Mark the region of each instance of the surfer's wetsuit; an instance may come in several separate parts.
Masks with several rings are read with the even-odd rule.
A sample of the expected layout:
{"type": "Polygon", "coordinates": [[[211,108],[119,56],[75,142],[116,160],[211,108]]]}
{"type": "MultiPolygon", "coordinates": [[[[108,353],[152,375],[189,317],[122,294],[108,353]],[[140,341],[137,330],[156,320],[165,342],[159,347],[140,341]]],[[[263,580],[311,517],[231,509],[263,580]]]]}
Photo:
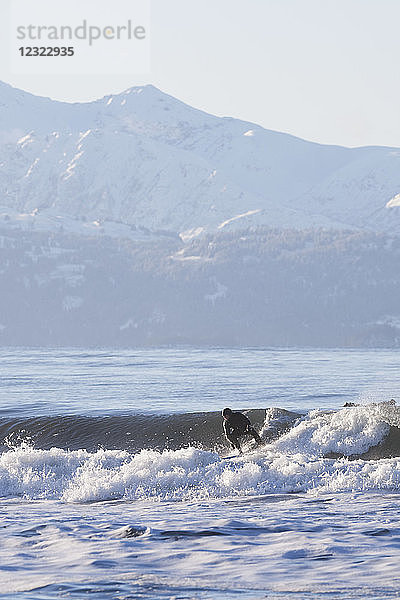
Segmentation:
{"type": "Polygon", "coordinates": [[[224,418],[223,427],[226,438],[231,444],[232,449],[236,449],[241,450],[240,445],[239,438],[247,434],[252,435],[257,443],[261,445],[262,441],[259,435],[255,430],[250,421],[243,413],[236,411],[232,411],[229,409],[223,409],[224,418]]]}

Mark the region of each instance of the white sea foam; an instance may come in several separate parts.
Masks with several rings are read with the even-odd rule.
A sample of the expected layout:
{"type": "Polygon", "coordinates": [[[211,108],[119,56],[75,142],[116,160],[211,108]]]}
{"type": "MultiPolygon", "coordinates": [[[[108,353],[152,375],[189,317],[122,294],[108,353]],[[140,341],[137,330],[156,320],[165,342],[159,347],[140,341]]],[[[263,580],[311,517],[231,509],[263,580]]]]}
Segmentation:
{"type": "Polygon", "coordinates": [[[322,412],[317,410],[312,412],[301,422],[278,441],[275,446],[279,450],[292,453],[299,452],[309,455],[315,455],[322,456],[330,452],[343,453],[347,455],[356,455],[364,453],[371,447],[380,443],[389,432],[389,427],[384,414],[379,406],[366,406],[349,408],[333,413],[322,412]]]}
{"type": "MultiPolygon", "coordinates": [[[[108,600],[118,597],[157,600],[177,597],[204,600],[287,598],[298,600],[397,598],[399,592],[400,530],[398,518],[400,498],[399,458],[369,461],[325,458],[333,453],[350,455],[381,441],[373,455],[400,454],[397,442],[400,410],[394,406],[364,406],[340,410],[336,413],[314,412],[298,420],[298,412],[320,407],[329,410],[349,400],[365,404],[398,398],[395,375],[399,357],[392,351],[201,350],[184,348],[149,351],[3,350],[1,360],[6,376],[0,391],[3,423],[2,437],[8,437],[8,451],[0,455],[0,569],[2,598],[85,597],[108,600]],[[198,439],[207,432],[212,443],[222,441],[220,416],[212,413],[169,415],[165,423],[163,414],[211,411],[224,406],[241,409],[277,404],[296,412],[268,409],[262,435],[272,443],[258,451],[223,461],[216,453],[190,448],[162,453],[148,450],[137,454],[95,448],[141,448],[140,444],[130,445],[126,436],[153,442],[152,433],[157,430],[164,448],[162,433],[178,432],[172,442],[185,443],[185,433],[198,426],[198,439]],[[51,444],[61,446],[52,450],[39,450],[51,444]],[[151,405],[148,415],[135,419],[151,405]],[[92,418],[81,417],[83,407],[92,418]],[[123,411],[134,416],[116,418],[123,411]],[[365,390],[357,398],[354,390],[365,390]],[[87,450],[66,451],[67,447],[87,450]]],[[[263,411],[249,415],[259,429],[263,411]]]]}
{"type": "Polygon", "coordinates": [[[100,450],[91,454],[85,450],[70,451],[54,448],[46,451],[22,446],[0,455],[0,495],[33,498],[60,499],[67,502],[80,502],[97,501],[116,498],[178,500],[230,497],[241,495],[256,495],[274,492],[302,491],[307,492],[400,488],[400,459],[396,458],[373,461],[323,458],[328,452],[338,452],[348,455],[359,454],[382,441],[390,430],[375,407],[358,407],[329,414],[314,411],[280,439],[258,451],[224,461],[218,454],[189,447],[174,451],[143,450],[134,456],[124,451],[100,450]]]}

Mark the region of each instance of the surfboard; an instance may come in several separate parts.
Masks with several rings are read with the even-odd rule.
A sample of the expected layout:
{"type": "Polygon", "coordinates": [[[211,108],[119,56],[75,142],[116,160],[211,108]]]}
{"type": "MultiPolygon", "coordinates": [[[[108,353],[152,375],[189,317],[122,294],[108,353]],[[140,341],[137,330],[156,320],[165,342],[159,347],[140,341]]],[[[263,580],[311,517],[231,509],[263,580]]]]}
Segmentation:
{"type": "Polygon", "coordinates": [[[238,458],[242,456],[250,454],[256,451],[261,449],[265,444],[260,445],[256,444],[255,445],[249,448],[245,448],[240,454],[238,453],[230,455],[220,455],[221,459],[225,460],[234,458],[238,458]]]}

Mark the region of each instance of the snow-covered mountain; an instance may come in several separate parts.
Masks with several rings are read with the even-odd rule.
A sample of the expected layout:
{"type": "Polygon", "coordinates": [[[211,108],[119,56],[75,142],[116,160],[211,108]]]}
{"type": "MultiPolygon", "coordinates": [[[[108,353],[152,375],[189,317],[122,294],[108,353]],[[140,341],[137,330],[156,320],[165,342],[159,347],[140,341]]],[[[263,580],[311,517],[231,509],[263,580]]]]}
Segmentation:
{"type": "Polygon", "coordinates": [[[28,215],[30,226],[45,230],[56,218],[59,225],[63,219],[100,223],[111,222],[157,230],[161,229],[182,233],[184,237],[204,231],[259,225],[279,227],[322,227],[371,229],[400,233],[400,203],[390,202],[400,191],[400,149],[372,147],[354,149],[316,144],[232,118],[219,118],[194,109],[151,86],[130,89],[123,93],[93,102],[68,104],[34,96],[0,83],[0,214],[11,222],[23,220],[22,214],[28,215]]]}

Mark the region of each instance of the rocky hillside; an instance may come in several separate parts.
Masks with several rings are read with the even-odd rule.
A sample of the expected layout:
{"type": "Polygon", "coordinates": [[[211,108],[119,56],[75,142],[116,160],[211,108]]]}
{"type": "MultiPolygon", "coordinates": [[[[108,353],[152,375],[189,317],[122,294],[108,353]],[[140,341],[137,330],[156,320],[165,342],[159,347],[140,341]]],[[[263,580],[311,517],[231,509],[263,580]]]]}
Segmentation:
{"type": "Polygon", "coordinates": [[[141,234],[140,240],[118,239],[107,236],[90,237],[64,233],[20,232],[2,227],[0,231],[0,345],[65,345],[126,346],[172,344],[260,345],[275,346],[380,346],[395,347],[400,345],[400,276],[398,266],[400,255],[400,238],[370,233],[257,229],[211,234],[184,244],[178,236],[141,234]]]}

